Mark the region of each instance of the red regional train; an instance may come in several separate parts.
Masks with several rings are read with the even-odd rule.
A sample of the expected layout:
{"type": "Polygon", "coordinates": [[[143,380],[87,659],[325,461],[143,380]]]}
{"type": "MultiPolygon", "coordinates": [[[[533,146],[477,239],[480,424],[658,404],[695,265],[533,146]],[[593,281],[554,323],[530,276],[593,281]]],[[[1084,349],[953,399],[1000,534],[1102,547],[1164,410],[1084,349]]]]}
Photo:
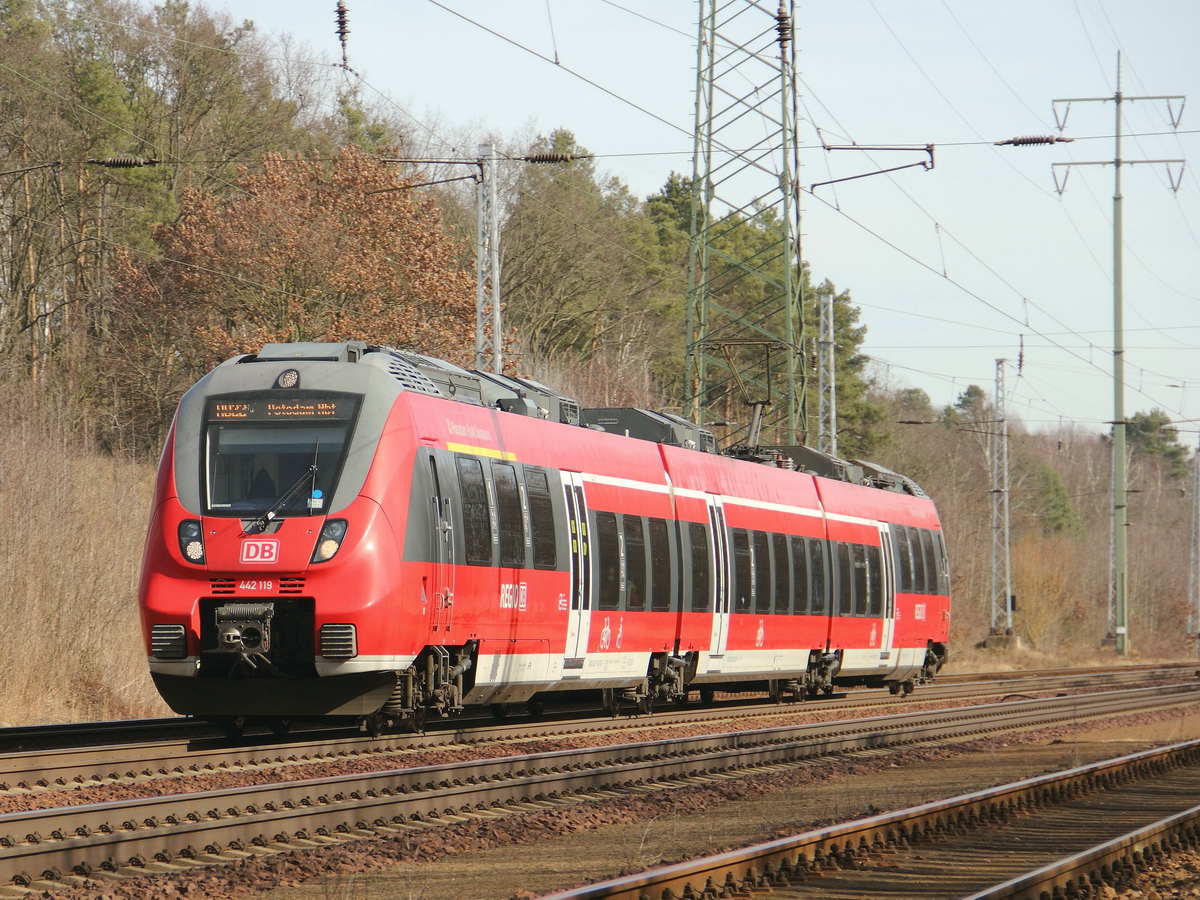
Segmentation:
{"type": "Polygon", "coordinates": [[[250,719],[281,729],[293,718],[356,716],[372,734],[389,725],[420,730],[428,714],[449,715],[467,706],[541,702],[554,692],[591,691],[609,713],[725,690],[767,689],[776,700],[830,692],[838,685],[885,685],[898,694],[933,676],[946,660],[950,607],[946,548],[934,504],[911,480],[877,466],[846,462],[804,447],[756,447],[720,454],[710,432],[675,416],[634,409],[587,409],[534,381],[465,370],[427,356],[356,342],[270,344],[217,366],[182,397],[159,467],[138,595],[150,668],[157,690],[175,712],[220,721],[235,733],[250,719]]]}

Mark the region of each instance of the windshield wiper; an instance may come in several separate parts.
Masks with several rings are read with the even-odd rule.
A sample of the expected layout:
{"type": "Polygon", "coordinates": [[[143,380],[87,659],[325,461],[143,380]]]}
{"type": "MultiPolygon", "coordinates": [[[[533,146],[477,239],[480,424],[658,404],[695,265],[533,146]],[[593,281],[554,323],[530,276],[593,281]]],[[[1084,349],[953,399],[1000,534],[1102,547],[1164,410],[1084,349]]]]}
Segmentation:
{"type": "Polygon", "coordinates": [[[289,503],[299,492],[306,482],[311,481],[315,487],[318,468],[315,461],[297,480],[271,507],[247,526],[243,533],[247,535],[263,533],[281,509],[289,503]]]}

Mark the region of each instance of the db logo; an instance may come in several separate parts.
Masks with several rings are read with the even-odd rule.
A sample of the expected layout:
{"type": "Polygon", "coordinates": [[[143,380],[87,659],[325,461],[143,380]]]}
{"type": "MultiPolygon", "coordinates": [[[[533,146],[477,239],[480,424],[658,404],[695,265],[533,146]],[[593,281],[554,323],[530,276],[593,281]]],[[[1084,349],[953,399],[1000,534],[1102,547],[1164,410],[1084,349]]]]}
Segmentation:
{"type": "Polygon", "coordinates": [[[280,541],[275,539],[244,540],[241,545],[240,562],[244,564],[268,564],[278,562],[279,557],[280,541]]]}

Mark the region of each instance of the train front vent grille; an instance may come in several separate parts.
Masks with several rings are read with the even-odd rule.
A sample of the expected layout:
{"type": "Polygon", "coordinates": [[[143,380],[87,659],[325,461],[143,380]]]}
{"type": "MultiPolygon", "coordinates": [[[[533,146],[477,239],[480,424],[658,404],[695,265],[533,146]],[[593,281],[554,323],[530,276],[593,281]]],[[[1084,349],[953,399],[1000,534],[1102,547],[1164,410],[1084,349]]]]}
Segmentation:
{"type": "Polygon", "coordinates": [[[280,577],[278,592],[281,594],[298,594],[303,593],[305,584],[305,579],[301,577],[280,577]]]}
{"type": "Polygon", "coordinates": [[[184,625],[166,624],[157,624],[152,627],[151,634],[151,654],[158,659],[184,659],[187,654],[187,644],[186,631],[184,625]]]}
{"type": "Polygon", "coordinates": [[[352,624],[326,624],[321,627],[320,634],[320,652],[323,657],[333,659],[349,659],[357,656],[356,627],[352,624]]]}
{"type": "Polygon", "coordinates": [[[217,595],[232,594],[236,593],[236,579],[232,578],[214,578],[210,580],[210,590],[212,594],[217,595]]]}

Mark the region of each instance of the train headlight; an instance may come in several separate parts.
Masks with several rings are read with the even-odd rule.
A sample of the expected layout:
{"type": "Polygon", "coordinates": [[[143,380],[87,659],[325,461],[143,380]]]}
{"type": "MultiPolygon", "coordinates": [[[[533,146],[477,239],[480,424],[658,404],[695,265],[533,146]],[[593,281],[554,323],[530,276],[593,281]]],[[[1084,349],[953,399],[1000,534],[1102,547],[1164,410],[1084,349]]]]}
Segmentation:
{"type": "Polygon", "coordinates": [[[188,519],[181,522],[178,528],[178,539],[181,552],[186,561],[197,564],[205,564],[205,553],[201,521],[188,519]]]}
{"type": "Polygon", "coordinates": [[[311,563],[319,563],[331,559],[339,550],[347,531],[347,521],[342,519],[328,519],[325,524],[318,538],[315,550],[311,559],[311,563]]]}

